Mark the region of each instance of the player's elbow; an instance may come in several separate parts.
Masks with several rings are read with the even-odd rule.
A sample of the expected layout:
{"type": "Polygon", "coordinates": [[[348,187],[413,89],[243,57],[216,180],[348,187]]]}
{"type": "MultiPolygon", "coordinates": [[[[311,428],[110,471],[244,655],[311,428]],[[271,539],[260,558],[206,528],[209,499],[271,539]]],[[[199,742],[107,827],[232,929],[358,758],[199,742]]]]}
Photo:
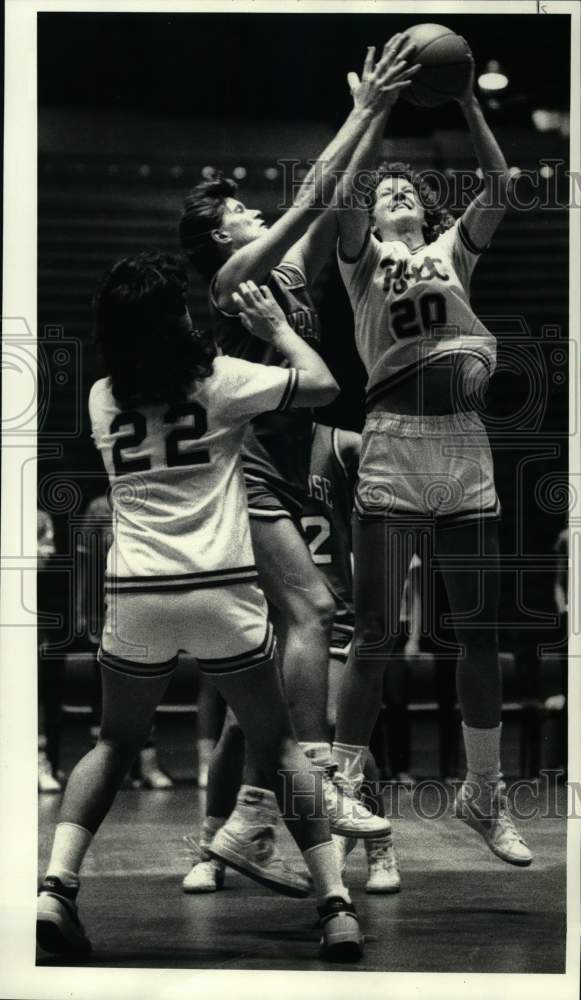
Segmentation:
{"type": "Polygon", "coordinates": [[[333,377],[330,372],[329,372],[320,388],[320,402],[316,405],[323,406],[328,405],[336,399],[339,394],[339,386],[333,377]]]}
{"type": "Polygon", "coordinates": [[[319,407],[329,405],[339,394],[339,387],[332,375],[328,370],[324,373],[320,372],[315,375],[309,375],[301,372],[300,386],[296,394],[293,406],[298,408],[311,407],[319,407]]]}

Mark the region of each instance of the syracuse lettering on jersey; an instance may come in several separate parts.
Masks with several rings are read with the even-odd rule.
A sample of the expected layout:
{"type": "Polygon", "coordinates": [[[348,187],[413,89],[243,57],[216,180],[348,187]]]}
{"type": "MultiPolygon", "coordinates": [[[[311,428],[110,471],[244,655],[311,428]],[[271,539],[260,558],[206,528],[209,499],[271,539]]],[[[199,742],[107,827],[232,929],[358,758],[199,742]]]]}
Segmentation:
{"type": "Polygon", "coordinates": [[[289,324],[298,335],[304,340],[313,340],[317,343],[319,339],[318,322],[316,314],[313,310],[300,309],[287,313],[286,318],[289,324]]]}
{"type": "Polygon", "coordinates": [[[383,286],[383,290],[389,293],[391,290],[396,295],[404,294],[410,285],[423,281],[427,281],[437,278],[443,281],[449,281],[449,276],[443,269],[443,261],[439,258],[425,257],[418,265],[408,260],[397,260],[387,257],[380,261],[380,268],[385,271],[383,286]]]}
{"type": "Polygon", "coordinates": [[[334,505],[332,497],[332,485],[330,480],[326,477],[316,474],[310,474],[308,484],[308,496],[323,503],[330,509],[334,509],[334,505]]]}

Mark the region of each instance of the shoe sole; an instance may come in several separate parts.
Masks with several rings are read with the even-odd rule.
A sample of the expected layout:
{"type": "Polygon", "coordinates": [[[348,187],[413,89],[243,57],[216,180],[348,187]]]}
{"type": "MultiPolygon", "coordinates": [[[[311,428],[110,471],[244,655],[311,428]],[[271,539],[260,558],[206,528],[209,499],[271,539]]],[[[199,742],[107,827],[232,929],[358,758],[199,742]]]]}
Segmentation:
{"type": "Polygon", "coordinates": [[[465,814],[456,808],[456,817],[458,818],[468,826],[482,838],[491,852],[501,860],[516,867],[529,867],[532,863],[533,858],[527,859],[517,859],[506,856],[491,844],[482,830],[480,822],[470,811],[466,805],[464,805],[465,814]]]}
{"type": "Polygon", "coordinates": [[[289,885],[267,877],[261,871],[240,864],[238,856],[231,852],[226,848],[222,847],[219,852],[209,848],[209,855],[217,861],[222,862],[242,874],[278,893],[293,898],[307,898],[310,894],[310,885],[303,888],[293,885],[289,885]]]}
{"type": "Polygon", "coordinates": [[[377,888],[365,886],[365,892],[368,894],[398,894],[401,890],[401,883],[400,885],[380,888],[377,888]]]}
{"type": "Polygon", "coordinates": [[[39,916],[36,925],[36,939],[39,946],[47,953],[57,955],[88,955],[92,952],[91,942],[83,938],[73,941],[65,935],[61,927],[52,919],[39,916]]]}
{"type": "Polygon", "coordinates": [[[200,886],[189,886],[182,882],[182,891],[187,894],[210,894],[222,890],[224,886],[224,874],[217,878],[215,883],[212,887],[208,884],[206,887],[200,886]]]}
{"type": "Polygon", "coordinates": [[[335,934],[331,941],[321,944],[319,955],[321,959],[328,962],[345,963],[352,963],[358,961],[363,957],[364,951],[364,939],[362,933],[355,937],[352,932],[339,933],[335,934]]]}
{"type": "Polygon", "coordinates": [[[360,829],[341,827],[334,824],[332,820],[329,820],[331,833],[347,838],[360,839],[364,840],[371,839],[379,839],[391,833],[391,826],[388,822],[386,826],[372,831],[361,831],[360,829]]]}

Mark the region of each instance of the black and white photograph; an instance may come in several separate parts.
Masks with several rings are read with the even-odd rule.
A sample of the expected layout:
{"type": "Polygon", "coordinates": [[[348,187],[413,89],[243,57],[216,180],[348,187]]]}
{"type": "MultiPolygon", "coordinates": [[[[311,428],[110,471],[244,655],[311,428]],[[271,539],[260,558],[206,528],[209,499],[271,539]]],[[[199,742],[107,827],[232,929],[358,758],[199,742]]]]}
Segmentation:
{"type": "Polygon", "coordinates": [[[580,6],[574,2],[192,3],[7,0],[5,30],[1,667],[0,702],[4,957],[0,995],[7,998],[179,997],[210,989],[217,995],[352,996],[439,997],[579,996],[581,802],[579,565],[581,556],[580,233],[580,6]]]}

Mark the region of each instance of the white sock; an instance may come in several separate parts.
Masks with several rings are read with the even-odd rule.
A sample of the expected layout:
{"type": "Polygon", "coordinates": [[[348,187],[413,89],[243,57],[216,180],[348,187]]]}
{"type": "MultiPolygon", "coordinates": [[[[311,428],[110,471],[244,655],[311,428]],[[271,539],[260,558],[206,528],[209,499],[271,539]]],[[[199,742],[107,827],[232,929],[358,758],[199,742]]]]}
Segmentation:
{"type": "Polygon", "coordinates": [[[309,848],[303,851],[303,856],[313,880],[314,889],[320,903],[329,896],[341,896],[347,903],[352,901],[348,890],[343,884],[337,851],[332,841],[328,841],[309,848]]]}
{"type": "Polygon", "coordinates": [[[65,885],[78,884],[78,876],[85,855],[94,836],[91,832],[79,825],[67,822],[57,824],[50,859],[47,870],[47,875],[58,877],[65,885]]]}
{"type": "Polygon", "coordinates": [[[331,748],[330,744],[325,742],[299,741],[299,745],[305,755],[317,765],[322,766],[328,765],[331,761],[331,748]]]}
{"type": "Polygon", "coordinates": [[[361,782],[364,776],[364,769],[368,751],[367,746],[361,746],[351,745],[335,742],[333,745],[332,754],[333,762],[337,764],[339,773],[350,781],[361,782]]]}
{"type": "Polygon", "coordinates": [[[208,738],[202,738],[197,740],[198,764],[208,764],[215,746],[215,740],[208,738]]]}
{"type": "Polygon", "coordinates": [[[500,745],[502,724],[496,727],[488,729],[473,728],[462,723],[462,729],[467,761],[467,781],[498,783],[502,777],[500,766],[500,745]]]}

